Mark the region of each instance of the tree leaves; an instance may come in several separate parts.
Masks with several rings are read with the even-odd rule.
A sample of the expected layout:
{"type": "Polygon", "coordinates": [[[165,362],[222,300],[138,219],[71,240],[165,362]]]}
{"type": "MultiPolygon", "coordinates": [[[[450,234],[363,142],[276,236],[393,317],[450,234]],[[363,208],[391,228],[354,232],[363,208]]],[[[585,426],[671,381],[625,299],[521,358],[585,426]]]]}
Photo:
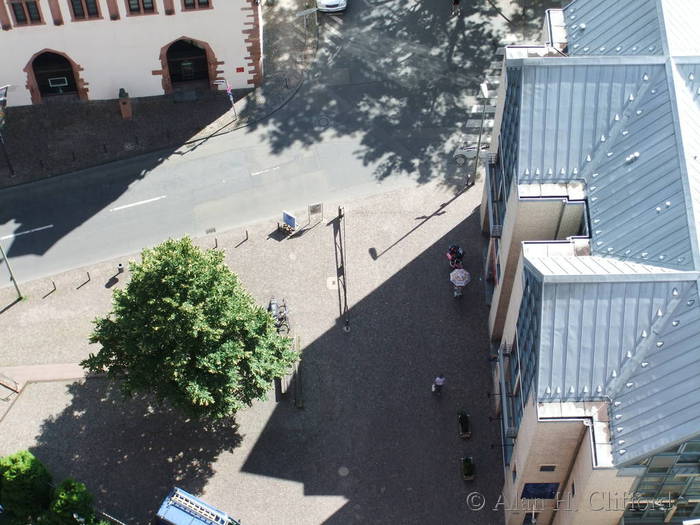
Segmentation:
{"type": "Polygon", "coordinates": [[[81,363],[92,373],[106,371],[111,378],[120,378],[122,391],[127,395],[138,392],[151,393],[159,400],[165,400],[196,416],[220,418],[229,416],[255,400],[264,397],[274,378],[283,376],[296,359],[290,340],[280,337],[269,314],[256,304],[224,262],[224,253],[214,250],[201,251],[186,237],[179,240],[169,240],[156,247],[142,251],[142,262],[130,264],[131,280],[123,290],[115,290],[111,315],[95,320],[90,342],[102,345],[101,349],[81,363]]]}

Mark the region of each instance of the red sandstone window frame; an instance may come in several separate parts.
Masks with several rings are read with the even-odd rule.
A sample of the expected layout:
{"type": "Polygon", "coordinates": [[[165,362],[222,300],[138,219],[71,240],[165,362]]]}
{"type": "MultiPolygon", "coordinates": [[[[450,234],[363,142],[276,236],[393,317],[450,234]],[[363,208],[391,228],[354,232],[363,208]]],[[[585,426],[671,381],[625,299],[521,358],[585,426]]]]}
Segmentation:
{"type": "Polygon", "coordinates": [[[102,11],[99,0],[94,0],[97,10],[97,15],[89,15],[87,7],[87,0],[67,0],[69,6],[69,10],[71,14],[71,20],[75,22],[91,20],[98,20],[103,18],[102,11]],[[84,15],[82,16],[77,16],[74,10],[74,1],[77,1],[81,3],[84,15]]]}
{"type": "Polygon", "coordinates": [[[181,7],[183,12],[190,12],[195,11],[213,9],[213,0],[181,0],[181,7]],[[206,1],[206,5],[200,5],[206,1]],[[192,5],[187,6],[189,2],[192,5]]]}
{"type": "Polygon", "coordinates": [[[126,16],[136,16],[153,15],[158,14],[157,0],[125,0],[126,16]],[[144,2],[152,1],[153,9],[151,10],[146,10],[144,7],[144,2]],[[132,10],[131,3],[136,2],[139,7],[139,11],[132,10]]]}
{"type": "Polygon", "coordinates": [[[40,0],[7,0],[7,2],[11,15],[13,23],[13,27],[21,27],[41,25],[45,24],[45,23],[41,8],[40,0]],[[29,2],[35,5],[40,20],[32,20],[30,16],[30,12],[26,5],[29,2]],[[14,5],[21,5],[25,16],[26,21],[18,21],[14,7],[14,5]]]}

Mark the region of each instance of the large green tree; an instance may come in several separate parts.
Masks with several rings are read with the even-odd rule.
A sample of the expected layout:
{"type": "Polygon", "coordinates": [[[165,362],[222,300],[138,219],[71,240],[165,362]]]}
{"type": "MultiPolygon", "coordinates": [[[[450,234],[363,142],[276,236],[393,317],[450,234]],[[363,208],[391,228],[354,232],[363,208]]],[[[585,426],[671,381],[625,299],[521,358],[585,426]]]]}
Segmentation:
{"type": "Polygon", "coordinates": [[[131,279],[123,290],[114,290],[112,312],[106,317],[96,319],[90,342],[102,345],[100,351],[81,363],[92,373],[107,371],[108,376],[119,380],[124,394],[150,393],[198,417],[226,418],[266,394],[274,378],[283,376],[297,358],[289,339],[278,336],[271,316],[254,302],[225,263],[223,251],[201,250],[186,237],[179,240],[169,240],[154,248],[143,250],[141,263],[130,263],[131,279]]]}

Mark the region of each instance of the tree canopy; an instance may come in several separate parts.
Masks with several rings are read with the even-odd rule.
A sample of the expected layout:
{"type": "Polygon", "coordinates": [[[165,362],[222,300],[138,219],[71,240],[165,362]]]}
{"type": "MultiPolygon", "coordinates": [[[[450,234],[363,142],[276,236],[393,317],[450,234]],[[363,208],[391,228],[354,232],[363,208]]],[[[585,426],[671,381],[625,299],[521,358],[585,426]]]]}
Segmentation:
{"type": "Polygon", "coordinates": [[[43,464],[32,454],[28,451],[21,451],[14,454],[0,458],[0,504],[9,512],[12,519],[18,522],[27,521],[32,518],[39,517],[48,506],[51,499],[51,476],[43,464]]]}
{"type": "Polygon", "coordinates": [[[101,345],[101,349],[80,364],[92,373],[107,372],[108,376],[120,380],[120,388],[125,394],[148,393],[188,412],[193,416],[220,418],[229,416],[266,394],[274,378],[284,376],[296,359],[290,340],[277,334],[273,320],[265,309],[257,305],[225,263],[223,251],[201,250],[186,237],[179,240],[170,240],[142,252],[142,261],[129,263],[131,278],[123,290],[114,290],[111,314],[94,320],[95,326],[90,341],[101,345]]]}
{"type": "Polygon", "coordinates": [[[54,493],[54,498],[50,506],[46,521],[51,525],[74,525],[80,521],[91,524],[97,522],[93,508],[93,498],[83,483],[68,478],[59,484],[54,493]],[[76,519],[76,516],[80,518],[80,520],[76,519]]]}

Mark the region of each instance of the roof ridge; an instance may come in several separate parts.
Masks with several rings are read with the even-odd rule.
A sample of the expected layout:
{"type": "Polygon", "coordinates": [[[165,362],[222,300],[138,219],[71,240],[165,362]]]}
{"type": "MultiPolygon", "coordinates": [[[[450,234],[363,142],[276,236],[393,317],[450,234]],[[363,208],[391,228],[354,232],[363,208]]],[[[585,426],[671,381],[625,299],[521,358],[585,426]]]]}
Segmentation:
{"type": "Polygon", "coordinates": [[[665,313],[660,306],[654,314],[655,318],[648,328],[644,328],[638,336],[638,341],[634,352],[628,350],[625,358],[621,363],[619,373],[608,380],[606,390],[613,400],[629,382],[634,373],[645,366],[644,364],[654,348],[658,347],[659,342],[651,335],[659,335],[669,322],[672,314],[685,298],[690,286],[681,291],[674,287],[671,292],[672,296],[666,305],[665,313]]]}
{"type": "Polygon", "coordinates": [[[608,129],[608,133],[607,137],[604,135],[600,137],[597,147],[594,147],[593,156],[589,153],[585,160],[586,163],[581,170],[580,177],[588,183],[591,175],[600,165],[613,146],[613,141],[608,139],[612,137],[619,138],[620,134],[630,121],[635,111],[650,89],[651,84],[648,74],[644,73],[641,79],[641,85],[637,83],[637,94],[630,93],[626,99],[626,103],[620,111],[622,114],[616,112],[613,118],[613,124],[608,129]]]}

